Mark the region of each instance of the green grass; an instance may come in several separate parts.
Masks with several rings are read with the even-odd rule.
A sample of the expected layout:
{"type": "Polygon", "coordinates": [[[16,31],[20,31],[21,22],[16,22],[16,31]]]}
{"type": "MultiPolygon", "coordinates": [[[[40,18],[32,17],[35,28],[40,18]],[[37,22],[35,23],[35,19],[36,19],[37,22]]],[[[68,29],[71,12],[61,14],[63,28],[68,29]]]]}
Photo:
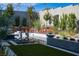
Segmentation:
{"type": "Polygon", "coordinates": [[[17,54],[15,55],[22,56],[72,56],[74,55],[63,51],[62,51],[52,48],[42,45],[38,44],[35,44],[31,45],[24,45],[10,46],[10,48],[17,54]]]}

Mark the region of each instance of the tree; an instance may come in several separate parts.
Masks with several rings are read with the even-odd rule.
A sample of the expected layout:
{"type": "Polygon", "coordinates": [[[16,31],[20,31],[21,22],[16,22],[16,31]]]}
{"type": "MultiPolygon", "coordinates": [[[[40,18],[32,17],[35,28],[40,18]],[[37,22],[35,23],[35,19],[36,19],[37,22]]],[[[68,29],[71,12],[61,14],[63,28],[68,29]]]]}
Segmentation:
{"type": "Polygon", "coordinates": [[[15,23],[14,21],[15,24],[14,25],[18,27],[20,24],[20,17],[18,16],[15,17],[15,23]]]}
{"type": "Polygon", "coordinates": [[[41,27],[41,25],[39,20],[35,20],[33,23],[33,27],[39,30],[41,27]]]}
{"type": "Polygon", "coordinates": [[[0,29],[0,47],[2,50],[3,46],[3,40],[6,38],[7,34],[8,36],[7,31],[0,29]]]}
{"type": "Polygon", "coordinates": [[[57,16],[53,16],[53,25],[56,31],[58,29],[59,25],[59,15],[55,15],[57,16]]]}
{"type": "Polygon", "coordinates": [[[22,26],[27,26],[27,20],[28,19],[24,18],[22,20],[22,26]]]}
{"type": "Polygon", "coordinates": [[[47,7],[43,10],[46,10],[47,12],[44,16],[45,21],[46,20],[46,25],[47,23],[48,20],[50,25],[52,22],[52,17],[48,10],[52,9],[50,8],[49,8],[47,3],[45,3],[43,4],[47,7]],[[48,19],[49,18],[47,21],[46,19],[46,15],[48,19]]]}
{"type": "Polygon", "coordinates": [[[60,23],[60,29],[62,30],[66,30],[67,26],[67,18],[68,18],[66,14],[63,14],[62,18],[59,20],[61,20],[60,23]]]}
{"type": "Polygon", "coordinates": [[[46,29],[47,27],[47,21],[49,20],[50,21],[52,19],[50,13],[49,14],[48,10],[45,10],[48,12],[44,15],[44,19],[46,20],[46,29]]]}
{"type": "Polygon", "coordinates": [[[39,19],[39,16],[37,12],[36,12],[34,7],[33,6],[29,6],[31,7],[28,7],[27,12],[29,20],[28,19],[29,27],[33,27],[32,26],[33,21],[39,19]]]}
{"type": "Polygon", "coordinates": [[[11,30],[12,25],[13,27],[14,20],[13,22],[14,16],[13,18],[14,14],[14,10],[12,4],[8,4],[6,10],[3,14],[4,17],[6,17],[5,21],[6,20],[8,19],[8,24],[10,25],[7,26],[7,31],[10,33],[10,31],[8,31],[10,28],[11,30]]]}
{"type": "Polygon", "coordinates": [[[8,35],[8,31],[7,28],[9,25],[8,19],[6,17],[2,16],[0,16],[0,42],[2,45],[2,40],[8,35]]]}
{"type": "Polygon", "coordinates": [[[8,4],[7,6],[6,13],[10,15],[9,16],[15,15],[14,14],[14,10],[12,4],[8,4]]]}
{"type": "Polygon", "coordinates": [[[70,15],[69,13],[68,20],[68,24],[67,22],[68,26],[68,30],[70,31],[74,31],[74,30],[76,27],[76,18],[75,14],[71,13],[70,15]]]}
{"type": "Polygon", "coordinates": [[[77,20],[76,26],[77,28],[76,27],[76,32],[79,33],[79,20],[77,20]]]}
{"type": "Polygon", "coordinates": [[[3,38],[4,40],[7,35],[7,32],[5,30],[1,30],[0,28],[0,37],[1,41],[3,38]]]}
{"type": "Polygon", "coordinates": [[[20,33],[20,38],[22,41],[22,34],[21,29],[22,25],[20,21],[20,17],[18,16],[15,17],[15,21],[14,24],[15,22],[14,26],[17,26],[20,32],[19,35],[20,33]]]}
{"type": "MultiPolygon", "coordinates": [[[[13,12],[9,10],[13,10],[11,9],[13,8],[10,9],[8,6],[7,9],[0,17],[0,38],[1,40],[7,36],[5,35],[8,35],[10,31],[8,31],[10,26],[12,25],[12,20],[10,20],[10,19],[13,14],[13,12]],[[2,34],[2,35],[1,36],[1,34],[2,34]]],[[[12,7],[11,5],[10,3],[10,7],[12,7]]]]}
{"type": "Polygon", "coordinates": [[[28,7],[27,11],[28,17],[29,18],[27,24],[28,22],[28,26],[27,31],[28,31],[27,36],[28,41],[29,39],[29,31],[33,24],[33,21],[39,18],[39,16],[37,12],[36,12],[34,7],[33,6],[29,6],[31,7],[28,7]]]}
{"type": "Polygon", "coordinates": [[[5,29],[8,33],[8,28],[11,24],[11,23],[8,18],[4,16],[0,16],[0,29],[5,29]]]}
{"type": "Polygon", "coordinates": [[[6,9],[4,13],[3,12],[3,16],[7,17],[11,23],[11,25],[13,25],[13,21],[14,17],[13,18],[14,14],[14,9],[12,4],[8,4],[6,9]]]}
{"type": "Polygon", "coordinates": [[[0,4],[0,15],[2,15],[2,5],[4,4],[0,4]]]}

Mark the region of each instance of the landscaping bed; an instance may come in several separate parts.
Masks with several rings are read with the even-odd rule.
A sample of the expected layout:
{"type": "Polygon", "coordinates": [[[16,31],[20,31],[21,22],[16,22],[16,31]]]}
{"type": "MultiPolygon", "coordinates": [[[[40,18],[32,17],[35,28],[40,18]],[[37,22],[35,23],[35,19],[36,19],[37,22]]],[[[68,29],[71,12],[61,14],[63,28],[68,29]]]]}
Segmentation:
{"type": "Polygon", "coordinates": [[[49,47],[44,45],[38,44],[33,44],[31,45],[22,45],[10,46],[10,48],[17,54],[15,55],[22,56],[72,56],[74,55],[63,51],[62,51],[52,48],[49,47]]]}

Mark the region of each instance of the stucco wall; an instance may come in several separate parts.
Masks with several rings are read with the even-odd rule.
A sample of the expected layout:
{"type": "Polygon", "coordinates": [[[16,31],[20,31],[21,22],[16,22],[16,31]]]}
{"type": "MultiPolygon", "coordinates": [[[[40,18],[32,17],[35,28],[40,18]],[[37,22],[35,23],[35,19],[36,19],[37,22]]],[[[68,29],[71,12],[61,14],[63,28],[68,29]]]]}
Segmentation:
{"type": "MultiPolygon", "coordinates": [[[[77,20],[79,20],[79,5],[68,5],[70,6],[60,7],[53,9],[54,8],[50,9],[49,8],[49,12],[52,16],[59,15],[59,20],[60,18],[63,14],[68,14],[72,13],[76,15],[77,20]]],[[[45,23],[46,26],[46,22],[43,17],[45,15],[46,11],[47,10],[42,10],[44,11],[39,11],[40,19],[41,25],[42,27],[45,23]]]]}

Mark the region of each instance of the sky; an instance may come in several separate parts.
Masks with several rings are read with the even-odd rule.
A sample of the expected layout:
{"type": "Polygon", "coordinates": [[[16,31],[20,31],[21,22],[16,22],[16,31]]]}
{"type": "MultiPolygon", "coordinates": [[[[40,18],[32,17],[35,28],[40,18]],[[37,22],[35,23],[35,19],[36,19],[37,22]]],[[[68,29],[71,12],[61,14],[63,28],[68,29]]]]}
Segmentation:
{"type": "MultiPolygon", "coordinates": [[[[64,7],[70,5],[79,5],[79,3],[17,3],[19,4],[15,3],[13,4],[14,10],[19,11],[26,11],[28,6],[30,6],[30,5],[34,7],[36,11],[40,11],[46,8],[53,8],[64,7]]],[[[5,4],[0,4],[0,6],[4,11],[6,8],[7,4],[3,3],[5,4]]]]}

